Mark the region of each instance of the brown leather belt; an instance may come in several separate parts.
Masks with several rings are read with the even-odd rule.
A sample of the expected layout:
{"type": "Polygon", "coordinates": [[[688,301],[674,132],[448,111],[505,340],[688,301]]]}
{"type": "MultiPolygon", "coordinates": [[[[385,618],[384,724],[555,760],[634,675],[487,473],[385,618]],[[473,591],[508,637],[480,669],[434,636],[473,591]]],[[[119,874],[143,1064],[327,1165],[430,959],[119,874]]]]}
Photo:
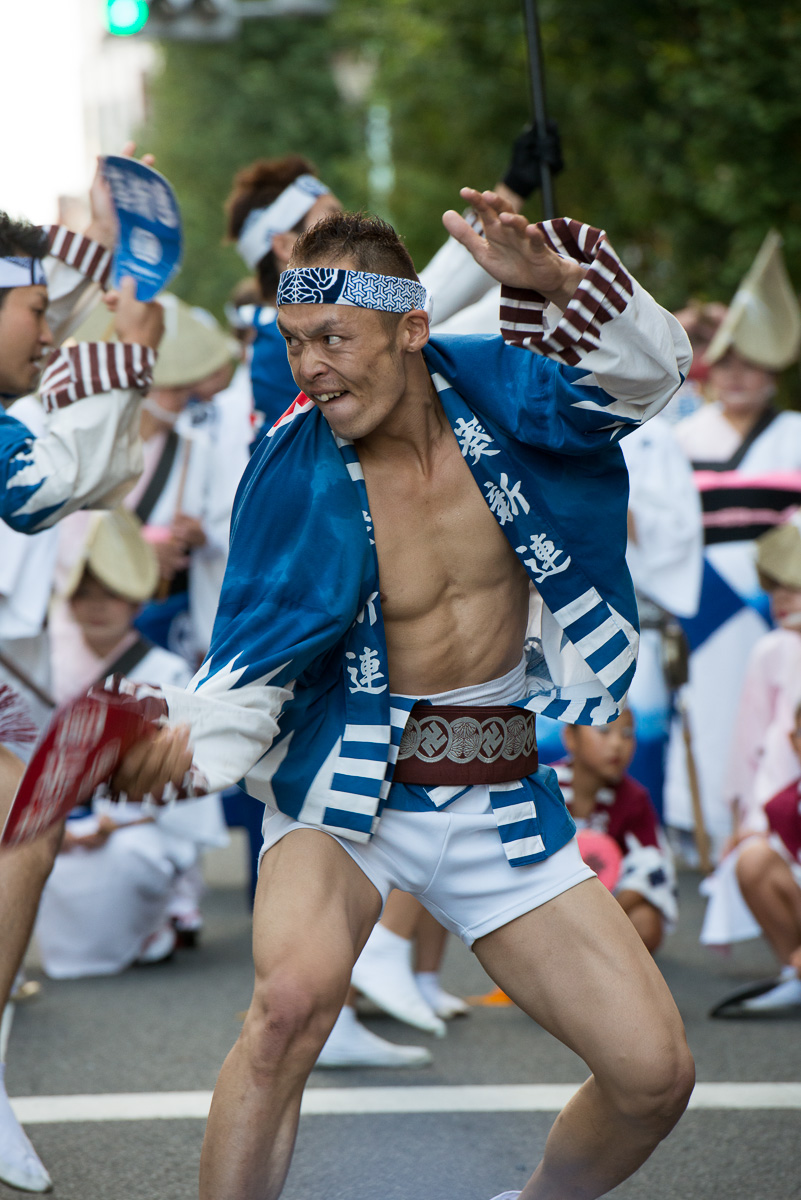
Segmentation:
{"type": "Polygon", "coordinates": [[[502,783],[521,779],[537,770],[538,762],[534,713],[512,706],[437,706],[419,703],[413,707],[403,734],[393,777],[393,782],[412,783],[427,786],[447,786],[502,783]]]}

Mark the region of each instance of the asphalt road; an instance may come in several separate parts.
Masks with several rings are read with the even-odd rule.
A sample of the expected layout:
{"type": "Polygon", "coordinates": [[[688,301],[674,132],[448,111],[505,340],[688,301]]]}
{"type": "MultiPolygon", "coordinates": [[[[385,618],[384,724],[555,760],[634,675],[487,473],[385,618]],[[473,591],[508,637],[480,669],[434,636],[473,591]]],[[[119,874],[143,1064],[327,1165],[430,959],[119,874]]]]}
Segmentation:
{"type": "MultiPolygon", "coordinates": [[[[182,952],[172,963],[101,980],[45,983],[40,998],[18,1009],[8,1057],[8,1091],[15,1097],[103,1095],[110,1093],[201,1092],[212,1089],[219,1066],[235,1038],[251,987],[249,915],[240,886],[213,887],[205,902],[207,925],[201,948],[182,952]]],[[[504,1190],[521,1187],[538,1158],[554,1115],[548,1111],[365,1112],[304,1116],[284,1200],[486,1200],[504,1190]]],[[[611,1194],[623,1200],[791,1200],[801,1197],[798,1158],[801,1108],[728,1109],[692,1109],[639,1174],[611,1194]]],[[[708,1007],[739,984],[774,972],[771,956],[762,943],[748,943],[728,958],[716,957],[696,944],[701,915],[696,875],[682,876],[682,925],[660,954],[659,963],[682,1011],[702,1083],[792,1083],[801,1080],[801,1016],[733,1022],[709,1021],[708,1007]]],[[[47,1121],[29,1125],[29,1133],[54,1178],[57,1200],[194,1200],[203,1120],[187,1119],[47,1121]]],[[[387,1018],[369,1018],[370,1027],[395,1041],[432,1046],[434,1064],[418,1071],[316,1071],[309,1089],[472,1087],[479,1085],[579,1084],[587,1075],[583,1063],[514,1008],[478,1008],[465,1020],[451,1023],[447,1039],[435,1042],[387,1018]]],[[[461,994],[481,993],[491,986],[473,957],[452,938],[446,963],[445,984],[461,994]]],[[[19,1194],[0,1185],[0,1200],[19,1194]]]]}

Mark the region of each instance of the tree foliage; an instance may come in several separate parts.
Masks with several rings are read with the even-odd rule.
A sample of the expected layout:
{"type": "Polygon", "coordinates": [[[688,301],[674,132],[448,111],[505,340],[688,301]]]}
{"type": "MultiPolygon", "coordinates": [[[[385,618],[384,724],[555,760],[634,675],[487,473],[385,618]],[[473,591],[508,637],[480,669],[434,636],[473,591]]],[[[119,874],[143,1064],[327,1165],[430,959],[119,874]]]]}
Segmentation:
{"type": "Polygon", "coordinates": [[[162,64],[149,86],[148,121],[140,137],[141,145],[156,154],[157,166],[175,185],[184,218],[186,240],[184,264],[174,289],[189,302],[206,306],[220,314],[232,285],[247,273],[233,246],[224,244],[224,202],[236,171],[254,159],[294,152],[309,156],[348,206],[359,204],[358,180],[353,171],[353,123],[345,112],[328,64],[334,38],[325,21],[276,18],[243,23],[241,34],[233,42],[206,44],[174,41],[162,44],[162,64]]]}
{"type": "MultiPolygon", "coordinates": [[[[465,183],[491,187],[505,168],[513,138],[530,114],[528,65],[521,0],[341,0],[329,19],[248,21],[237,42],[209,47],[171,44],[152,90],[148,144],[155,147],[161,167],[177,186],[186,217],[189,248],[179,290],[216,308],[241,269],[231,248],[220,248],[221,206],[234,170],[255,156],[295,150],[310,154],[348,207],[362,206],[368,193],[364,130],[366,102],[382,102],[391,108],[396,184],[388,205],[416,260],[423,263],[442,241],[441,212],[459,204],[458,188],[465,183]],[[376,64],[366,101],[347,104],[338,94],[330,68],[331,57],[342,50],[376,64]]],[[[782,231],[790,272],[801,285],[801,11],[789,0],[763,5],[738,5],[725,0],[539,0],[549,110],[560,124],[566,168],[556,180],[557,210],[604,227],[643,282],[668,306],[681,305],[689,295],[728,300],[770,226],[782,231]]],[[[539,217],[538,200],[533,196],[527,211],[539,217]]]]}
{"type": "MultiPolygon", "coordinates": [[[[667,305],[681,305],[689,294],[728,299],[771,225],[783,232],[791,271],[801,283],[801,9],[781,0],[767,6],[733,4],[728,0],[555,0],[539,0],[548,107],[560,124],[567,169],[556,181],[557,211],[604,226],[646,283],[667,305]]],[[[528,61],[520,0],[377,0],[366,11],[362,0],[342,0],[339,26],[352,39],[365,42],[378,61],[374,90],[392,106],[398,183],[392,206],[415,251],[431,252],[441,235],[433,215],[452,205],[460,184],[491,185],[504,166],[513,135],[530,115],[528,61]]],[[[535,198],[528,209],[539,216],[535,198]]]]}

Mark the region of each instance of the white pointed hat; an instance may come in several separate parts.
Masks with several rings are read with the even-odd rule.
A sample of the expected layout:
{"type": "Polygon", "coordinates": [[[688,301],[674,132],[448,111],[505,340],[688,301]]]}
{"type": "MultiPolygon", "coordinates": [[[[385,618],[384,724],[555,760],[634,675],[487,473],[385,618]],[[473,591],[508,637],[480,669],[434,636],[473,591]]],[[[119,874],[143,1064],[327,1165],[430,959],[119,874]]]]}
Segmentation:
{"type": "Polygon", "coordinates": [[[731,348],[744,358],[769,371],[781,371],[797,360],[801,351],[801,309],[786,268],[781,250],[782,238],[776,230],[771,230],[767,235],[751,267],[741,282],[725,317],[704,354],[707,364],[714,364],[731,348]]]}

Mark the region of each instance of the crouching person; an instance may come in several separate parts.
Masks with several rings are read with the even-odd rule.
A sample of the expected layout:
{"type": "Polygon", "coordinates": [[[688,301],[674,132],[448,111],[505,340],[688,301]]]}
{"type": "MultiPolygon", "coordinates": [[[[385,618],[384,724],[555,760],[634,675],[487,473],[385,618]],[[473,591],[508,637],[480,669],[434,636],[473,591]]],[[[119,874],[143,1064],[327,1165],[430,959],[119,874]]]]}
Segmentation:
{"type": "MultiPolygon", "coordinates": [[[[45,972],[56,979],[117,973],[135,962],[157,962],[171,956],[181,935],[196,934],[201,924],[198,861],[202,846],[226,844],[227,837],[217,794],[171,808],[150,808],[138,803],[116,803],[98,791],[88,807],[67,820],[62,847],[42,896],[35,930],[45,972]]],[[[158,582],[157,555],[140,534],[137,519],[123,509],[94,515],[84,547],[65,588],[64,607],[58,606],[51,622],[53,677],[58,701],[68,700],[111,674],[122,673],[133,681],[184,686],[190,674],[182,658],[149,643],[132,625],[141,605],[152,597],[158,582]]]]}

